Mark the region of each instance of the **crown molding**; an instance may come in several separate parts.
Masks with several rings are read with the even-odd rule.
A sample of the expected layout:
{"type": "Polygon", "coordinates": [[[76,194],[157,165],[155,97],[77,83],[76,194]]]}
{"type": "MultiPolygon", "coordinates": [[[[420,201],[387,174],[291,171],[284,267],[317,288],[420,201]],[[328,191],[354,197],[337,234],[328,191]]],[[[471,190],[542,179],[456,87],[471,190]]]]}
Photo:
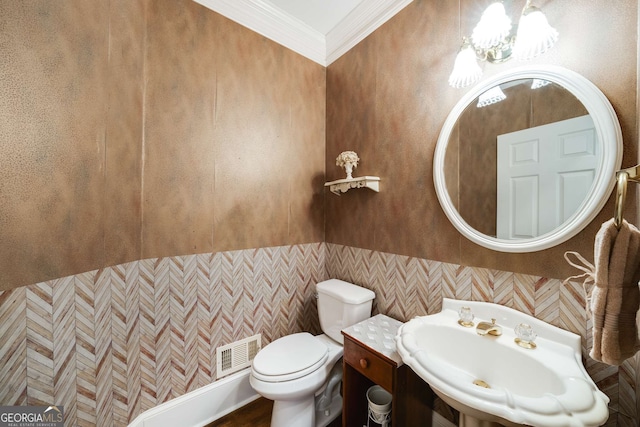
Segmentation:
{"type": "Polygon", "coordinates": [[[335,27],[326,35],[326,64],[328,65],[332,63],[389,20],[414,0],[367,0],[362,2],[335,27]]]}
{"type": "Polygon", "coordinates": [[[326,67],[374,31],[406,6],[414,0],[367,0],[362,2],[335,27],[326,36],[318,31],[264,0],[193,0],[198,3],[292,50],[321,65],[326,67]]]}
{"type": "Polygon", "coordinates": [[[325,36],[302,22],[263,0],[193,0],[204,6],[304,56],[320,64],[325,66],[326,52],[325,36]]]}

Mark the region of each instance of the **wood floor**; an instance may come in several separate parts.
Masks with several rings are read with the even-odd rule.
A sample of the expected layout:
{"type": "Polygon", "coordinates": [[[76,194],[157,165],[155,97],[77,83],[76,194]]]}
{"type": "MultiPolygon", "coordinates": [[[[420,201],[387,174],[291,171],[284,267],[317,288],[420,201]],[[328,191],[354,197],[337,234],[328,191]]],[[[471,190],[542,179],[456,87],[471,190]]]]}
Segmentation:
{"type": "MultiPolygon", "coordinates": [[[[253,402],[210,424],[204,427],[270,427],[270,423],[271,413],[273,405],[272,401],[261,397],[253,402]]],[[[327,427],[341,427],[341,416],[337,419],[327,427]]]]}
{"type": "Polygon", "coordinates": [[[261,397],[258,399],[222,418],[204,427],[269,427],[272,408],[273,406],[273,401],[261,397]]]}

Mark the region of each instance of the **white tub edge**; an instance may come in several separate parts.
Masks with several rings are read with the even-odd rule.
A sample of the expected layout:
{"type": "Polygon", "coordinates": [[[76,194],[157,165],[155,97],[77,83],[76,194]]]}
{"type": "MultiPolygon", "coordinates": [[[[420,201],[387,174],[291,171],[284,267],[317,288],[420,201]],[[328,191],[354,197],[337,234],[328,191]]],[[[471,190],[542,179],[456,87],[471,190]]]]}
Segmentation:
{"type": "Polygon", "coordinates": [[[243,406],[260,397],[250,386],[249,379],[250,369],[248,368],[213,383],[171,400],[148,410],[139,415],[128,427],[174,427],[178,425],[188,427],[200,427],[206,425],[243,406]]]}

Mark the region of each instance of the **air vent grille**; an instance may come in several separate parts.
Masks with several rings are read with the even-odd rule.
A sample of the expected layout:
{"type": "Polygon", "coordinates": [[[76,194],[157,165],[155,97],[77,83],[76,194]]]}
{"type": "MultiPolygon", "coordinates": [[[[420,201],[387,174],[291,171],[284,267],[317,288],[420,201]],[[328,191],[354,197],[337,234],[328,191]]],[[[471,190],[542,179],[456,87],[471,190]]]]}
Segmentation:
{"type": "Polygon", "coordinates": [[[220,378],[250,366],[253,359],[261,347],[261,335],[259,334],[216,348],[217,372],[216,377],[220,378]]]}

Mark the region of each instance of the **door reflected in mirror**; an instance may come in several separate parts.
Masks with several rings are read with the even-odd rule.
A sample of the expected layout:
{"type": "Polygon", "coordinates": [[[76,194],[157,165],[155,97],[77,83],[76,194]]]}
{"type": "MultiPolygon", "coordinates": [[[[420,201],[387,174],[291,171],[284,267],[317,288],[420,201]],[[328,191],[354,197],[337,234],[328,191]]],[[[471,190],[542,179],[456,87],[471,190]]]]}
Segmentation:
{"type": "Polygon", "coordinates": [[[619,122],[611,104],[596,86],[578,73],[556,66],[532,66],[510,69],[480,83],[463,96],[446,119],[439,137],[434,155],[434,182],[439,202],[450,221],[468,239],[488,248],[505,252],[528,252],[547,249],[567,240],[582,230],[601,210],[611,193],[622,158],[622,137],[619,122]]]}
{"type": "Polygon", "coordinates": [[[450,137],[445,159],[445,169],[459,172],[446,177],[447,188],[450,197],[461,216],[471,227],[486,235],[507,239],[530,238],[552,231],[573,215],[587,196],[593,182],[598,152],[593,122],[583,104],[571,93],[559,85],[547,81],[543,85],[539,79],[521,79],[494,86],[470,103],[460,116],[450,137]],[[502,96],[490,96],[497,88],[501,89],[502,96]]]}

